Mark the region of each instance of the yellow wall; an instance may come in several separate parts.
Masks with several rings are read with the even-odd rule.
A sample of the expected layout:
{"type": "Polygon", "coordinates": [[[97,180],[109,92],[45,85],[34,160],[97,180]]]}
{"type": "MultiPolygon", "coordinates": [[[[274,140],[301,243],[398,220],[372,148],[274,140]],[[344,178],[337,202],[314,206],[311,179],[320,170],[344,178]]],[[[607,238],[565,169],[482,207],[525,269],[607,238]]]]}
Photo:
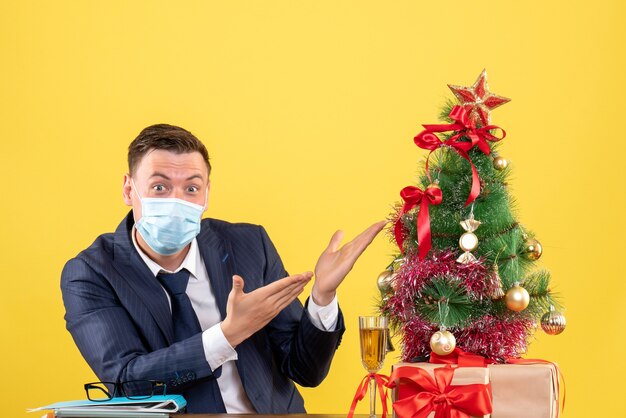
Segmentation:
{"type": "MultiPolygon", "coordinates": [[[[108,1],[1,2],[0,7],[0,121],[2,200],[0,207],[0,250],[2,279],[0,396],[5,417],[24,416],[24,409],[53,401],[82,397],[82,384],[94,378],[65,330],[58,276],[65,261],[90,244],[99,233],[113,230],[127,211],[120,194],[127,145],[143,127],[160,121],[185,126],[205,141],[215,164],[209,216],[265,224],[291,272],[310,269],[335,228],[344,228],[349,236],[388,214],[401,188],[411,183],[423,153],[411,143],[421,124],[435,122],[441,104],[450,96],[446,83],[469,85],[487,67],[491,89],[514,100],[494,112],[494,121],[508,131],[502,151],[514,168],[511,190],[518,201],[519,219],[539,235],[545,252],[540,264],[552,271],[554,287],[566,298],[568,329],[559,338],[539,334],[529,354],[559,362],[567,378],[567,417],[620,416],[626,411],[623,403],[625,298],[624,263],[624,162],[624,3],[618,0],[572,1],[238,1],[108,1]]],[[[319,388],[303,390],[310,412],[346,413],[356,386],[364,373],[359,360],[356,316],[372,312],[376,278],[394,250],[383,236],[368,251],[341,289],[340,300],[349,327],[328,378],[319,388]]]]}

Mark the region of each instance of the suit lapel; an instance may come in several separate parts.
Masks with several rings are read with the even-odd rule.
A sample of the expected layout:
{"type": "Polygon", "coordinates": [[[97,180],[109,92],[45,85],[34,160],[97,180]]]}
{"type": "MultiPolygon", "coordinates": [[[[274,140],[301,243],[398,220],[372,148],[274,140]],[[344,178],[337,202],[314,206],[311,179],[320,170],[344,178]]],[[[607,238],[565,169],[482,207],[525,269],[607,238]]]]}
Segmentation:
{"type": "Polygon", "coordinates": [[[143,261],[132,243],[130,236],[134,222],[132,210],[115,231],[114,257],[115,261],[114,266],[137,295],[137,299],[141,301],[149,311],[169,345],[174,342],[174,333],[172,319],[167,298],[161,286],[143,261]]]}
{"type": "Polygon", "coordinates": [[[202,229],[197,237],[199,250],[205,265],[222,320],[226,317],[226,307],[228,296],[232,288],[232,276],[234,271],[231,244],[210,227],[210,220],[204,220],[202,224],[202,229]]]}

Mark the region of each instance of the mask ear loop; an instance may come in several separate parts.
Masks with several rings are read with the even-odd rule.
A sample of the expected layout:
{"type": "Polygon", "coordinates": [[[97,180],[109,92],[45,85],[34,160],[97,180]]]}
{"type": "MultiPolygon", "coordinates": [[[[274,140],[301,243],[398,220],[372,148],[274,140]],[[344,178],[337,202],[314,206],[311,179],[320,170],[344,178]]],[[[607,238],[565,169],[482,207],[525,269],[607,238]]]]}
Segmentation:
{"type": "MultiPolygon", "coordinates": [[[[139,193],[135,183],[134,184],[134,180],[131,176],[131,181],[133,188],[131,192],[131,193],[134,192],[141,201],[143,199],[139,193]]],[[[208,195],[207,196],[208,198],[208,195]]]]}
{"type": "Polygon", "coordinates": [[[203,209],[203,212],[207,210],[208,208],[208,203],[209,187],[207,186],[205,190],[205,201],[203,209]]]}

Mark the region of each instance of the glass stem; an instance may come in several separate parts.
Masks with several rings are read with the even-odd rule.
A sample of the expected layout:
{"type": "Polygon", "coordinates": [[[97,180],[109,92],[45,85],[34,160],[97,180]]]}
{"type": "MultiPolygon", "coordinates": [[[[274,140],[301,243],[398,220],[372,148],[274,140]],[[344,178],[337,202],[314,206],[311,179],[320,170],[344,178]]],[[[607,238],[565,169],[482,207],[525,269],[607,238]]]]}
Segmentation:
{"type": "Polygon", "coordinates": [[[376,402],[376,382],[374,378],[375,377],[371,377],[369,382],[370,386],[370,418],[376,418],[375,406],[376,402]]]}

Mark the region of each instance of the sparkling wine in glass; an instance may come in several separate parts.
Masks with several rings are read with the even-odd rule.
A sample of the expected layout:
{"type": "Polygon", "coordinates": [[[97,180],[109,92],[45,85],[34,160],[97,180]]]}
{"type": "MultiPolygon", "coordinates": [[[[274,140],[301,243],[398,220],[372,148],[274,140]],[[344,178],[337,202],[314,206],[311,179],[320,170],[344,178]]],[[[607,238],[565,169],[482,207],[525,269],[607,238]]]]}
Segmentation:
{"type": "MultiPolygon", "coordinates": [[[[360,343],[362,364],[369,373],[376,373],[382,368],[384,361],[386,352],[388,335],[388,325],[386,317],[374,316],[360,316],[359,321],[360,343]]],[[[370,418],[375,418],[376,381],[373,377],[369,380],[370,388],[370,418]]]]}

